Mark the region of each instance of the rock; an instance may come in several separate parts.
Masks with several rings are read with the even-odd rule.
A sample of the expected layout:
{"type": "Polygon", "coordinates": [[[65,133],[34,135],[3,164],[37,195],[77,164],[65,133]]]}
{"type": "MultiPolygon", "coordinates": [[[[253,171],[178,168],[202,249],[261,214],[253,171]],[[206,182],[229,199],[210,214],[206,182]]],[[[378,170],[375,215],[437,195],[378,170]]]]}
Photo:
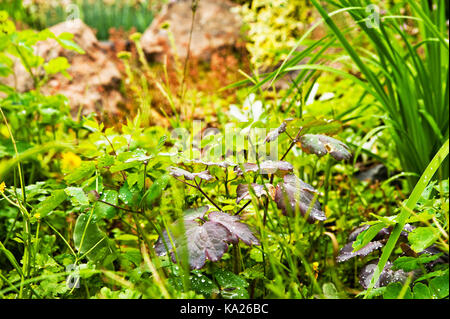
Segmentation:
{"type": "MultiPolygon", "coordinates": [[[[190,49],[190,56],[197,59],[204,60],[209,60],[212,54],[221,48],[228,47],[235,47],[240,38],[240,34],[241,22],[238,13],[233,12],[232,9],[235,5],[227,0],[200,0],[196,12],[190,49]]],[[[188,47],[192,16],[191,1],[176,1],[170,3],[164,7],[161,13],[155,18],[150,26],[144,33],[141,39],[141,44],[145,52],[151,60],[162,62],[165,55],[174,56],[175,52],[182,60],[186,57],[188,47]],[[169,37],[169,30],[173,35],[176,51],[172,48],[169,37]]]]}
{"type": "MultiPolygon", "coordinates": [[[[73,78],[68,79],[60,74],[54,76],[40,88],[43,94],[63,94],[69,98],[73,116],[78,112],[79,106],[83,108],[82,114],[87,114],[94,111],[100,115],[104,112],[114,114],[118,114],[118,106],[123,100],[119,90],[121,75],[118,69],[108,56],[91,29],[79,19],[60,23],[49,28],[56,36],[64,32],[75,34],[73,39],[86,53],[82,54],[64,49],[53,39],[38,42],[35,48],[36,52],[47,61],[59,57],[66,57],[71,66],[67,71],[73,78]]],[[[16,62],[14,67],[15,75],[6,79],[5,84],[15,87],[20,93],[33,88],[33,82],[31,77],[20,62],[16,62]]]]}

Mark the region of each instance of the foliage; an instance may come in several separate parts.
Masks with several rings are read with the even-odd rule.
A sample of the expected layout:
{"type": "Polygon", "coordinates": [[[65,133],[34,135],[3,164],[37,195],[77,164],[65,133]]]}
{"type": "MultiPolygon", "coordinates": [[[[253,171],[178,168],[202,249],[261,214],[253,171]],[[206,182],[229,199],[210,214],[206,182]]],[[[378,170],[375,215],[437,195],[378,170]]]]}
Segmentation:
{"type": "Polygon", "coordinates": [[[308,26],[312,21],[312,8],[308,1],[287,1],[277,0],[273,1],[261,0],[256,0],[248,4],[238,8],[245,25],[244,29],[249,40],[247,46],[251,56],[251,63],[256,69],[272,67],[278,61],[285,58],[290,49],[295,45],[296,40],[308,26]]]}

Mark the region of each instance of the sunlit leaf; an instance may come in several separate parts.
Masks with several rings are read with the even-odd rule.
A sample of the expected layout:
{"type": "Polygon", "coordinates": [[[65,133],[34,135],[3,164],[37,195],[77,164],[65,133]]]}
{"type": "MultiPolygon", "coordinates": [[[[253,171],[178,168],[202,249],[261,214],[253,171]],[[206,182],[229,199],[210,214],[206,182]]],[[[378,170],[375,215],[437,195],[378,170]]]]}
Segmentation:
{"type": "Polygon", "coordinates": [[[351,154],[348,147],[340,141],[331,137],[324,135],[304,134],[306,135],[301,136],[300,141],[302,149],[306,152],[318,155],[320,157],[325,155],[328,153],[334,158],[339,161],[342,160],[347,160],[351,158],[351,154]]]}
{"type": "Polygon", "coordinates": [[[293,171],[293,167],[291,163],[284,161],[269,161],[271,160],[262,162],[258,167],[258,163],[246,163],[242,164],[243,170],[238,166],[235,167],[235,171],[238,175],[242,175],[243,173],[252,172],[258,172],[261,174],[274,174],[278,173],[285,174],[293,171]]]}

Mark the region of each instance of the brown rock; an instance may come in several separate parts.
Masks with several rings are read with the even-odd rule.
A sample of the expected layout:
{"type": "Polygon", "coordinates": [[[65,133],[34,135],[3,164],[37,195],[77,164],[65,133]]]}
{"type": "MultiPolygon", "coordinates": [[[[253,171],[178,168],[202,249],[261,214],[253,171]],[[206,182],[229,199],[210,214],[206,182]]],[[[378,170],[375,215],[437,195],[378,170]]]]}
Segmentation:
{"type": "MultiPolygon", "coordinates": [[[[102,48],[93,31],[79,19],[64,22],[48,28],[57,36],[64,32],[69,32],[75,35],[73,39],[86,53],[82,54],[62,48],[55,40],[50,39],[36,43],[35,52],[47,61],[61,56],[66,57],[71,66],[68,70],[73,79],[68,79],[60,74],[55,75],[45,84],[40,89],[45,94],[54,94],[61,93],[68,97],[74,115],[78,112],[79,107],[83,108],[82,114],[86,114],[91,112],[117,114],[118,110],[117,106],[123,99],[118,90],[120,82],[121,75],[117,67],[108,57],[102,48]]],[[[34,88],[32,78],[21,64],[16,62],[14,68],[14,75],[6,79],[5,84],[15,87],[20,93],[34,88]]]]}
{"type": "MultiPolygon", "coordinates": [[[[241,22],[238,14],[233,12],[232,9],[235,5],[227,0],[199,0],[195,18],[190,49],[190,56],[202,60],[209,60],[213,52],[225,47],[234,47],[240,38],[240,34],[241,22]]],[[[173,56],[175,52],[182,59],[186,58],[192,19],[191,1],[177,1],[168,4],[154,20],[150,26],[144,33],[141,39],[141,44],[146,54],[153,59],[162,62],[165,54],[173,56]],[[173,35],[175,44],[176,52],[172,46],[169,39],[169,30],[173,35]],[[168,22],[168,29],[164,27],[168,22]]]]}

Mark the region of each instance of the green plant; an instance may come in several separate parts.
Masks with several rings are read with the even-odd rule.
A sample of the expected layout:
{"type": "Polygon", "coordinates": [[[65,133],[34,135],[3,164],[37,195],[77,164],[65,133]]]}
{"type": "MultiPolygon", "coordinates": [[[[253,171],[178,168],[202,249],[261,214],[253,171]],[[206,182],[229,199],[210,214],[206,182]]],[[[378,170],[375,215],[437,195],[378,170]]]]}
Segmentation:
{"type": "MultiPolygon", "coordinates": [[[[46,28],[69,19],[78,18],[82,19],[86,24],[97,31],[96,37],[101,40],[107,40],[109,37],[109,30],[112,28],[128,31],[134,28],[139,32],[144,32],[152,21],[155,8],[155,2],[146,0],[108,1],[73,0],[62,4],[58,2],[38,1],[31,2],[25,9],[30,13],[27,15],[33,19],[31,26],[39,29],[46,28]]],[[[159,0],[156,6],[160,6],[159,0]]]]}
{"type": "MultiPolygon", "coordinates": [[[[449,102],[448,57],[448,40],[445,39],[447,32],[445,13],[449,4],[444,1],[439,1],[431,9],[426,1],[422,1],[420,6],[414,1],[407,2],[415,16],[399,16],[389,15],[381,16],[378,25],[371,22],[372,16],[367,15],[367,1],[352,0],[349,1],[330,2],[341,10],[347,11],[372,43],[375,55],[365,50],[356,50],[345,37],[345,33],[339,29],[325,10],[316,0],[313,3],[324,19],[332,33],[336,37],[370,85],[369,92],[376,98],[387,117],[387,123],[395,144],[403,169],[410,172],[421,174],[438,149],[449,136],[448,123],[449,102]],[[415,42],[400,24],[402,19],[417,21],[420,33],[420,40],[415,42]],[[403,42],[391,41],[395,38],[401,39],[403,42]]],[[[448,177],[448,165],[443,165],[443,178],[448,177]]],[[[416,179],[410,177],[410,186],[414,185],[416,179]]]]}
{"type": "Polygon", "coordinates": [[[312,6],[306,1],[279,1],[256,0],[239,8],[239,11],[245,24],[244,29],[249,40],[247,46],[251,56],[251,63],[257,70],[272,67],[278,60],[286,58],[290,48],[294,46],[296,39],[307,27],[312,20],[312,6]]]}

